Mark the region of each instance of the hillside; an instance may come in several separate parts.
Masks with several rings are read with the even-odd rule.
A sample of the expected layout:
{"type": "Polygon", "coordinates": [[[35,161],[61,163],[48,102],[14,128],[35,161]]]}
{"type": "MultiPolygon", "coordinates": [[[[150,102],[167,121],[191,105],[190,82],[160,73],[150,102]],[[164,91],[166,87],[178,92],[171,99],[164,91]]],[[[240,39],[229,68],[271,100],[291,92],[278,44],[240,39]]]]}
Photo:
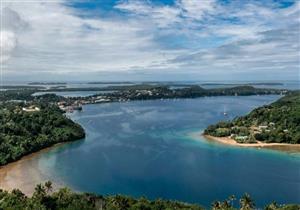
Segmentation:
{"type": "Polygon", "coordinates": [[[218,137],[229,137],[235,140],[239,143],[255,143],[258,141],[269,143],[281,143],[300,144],[300,91],[290,92],[290,93],[273,103],[272,104],[261,107],[255,109],[245,116],[240,117],[228,122],[220,122],[217,124],[209,126],[204,132],[203,134],[218,137]]]}
{"type": "Polygon", "coordinates": [[[63,115],[62,111],[55,106],[35,103],[33,104],[17,103],[5,103],[0,105],[0,166],[19,159],[23,156],[61,142],[71,141],[83,138],[85,135],[84,131],[81,126],[75,123],[63,115]]]}

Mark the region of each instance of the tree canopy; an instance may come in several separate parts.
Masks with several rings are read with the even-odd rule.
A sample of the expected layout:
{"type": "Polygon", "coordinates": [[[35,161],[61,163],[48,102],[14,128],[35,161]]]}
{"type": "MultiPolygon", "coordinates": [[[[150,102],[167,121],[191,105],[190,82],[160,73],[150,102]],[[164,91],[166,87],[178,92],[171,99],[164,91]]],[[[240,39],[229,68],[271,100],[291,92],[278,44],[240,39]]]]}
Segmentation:
{"type": "Polygon", "coordinates": [[[23,156],[61,142],[65,142],[83,138],[85,135],[83,128],[66,117],[56,106],[45,103],[46,104],[40,103],[28,104],[22,103],[18,104],[14,103],[5,103],[0,105],[0,165],[3,165],[13,161],[17,160],[23,156]],[[24,108],[29,106],[36,107],[38,110],[30,111],[24,111],[24,108]]]}
{"type": "MultiPolygon", "coordinates": [[[[165,200],[159,199],[153,200],[149,200],[143,197],[139,198],[134,198],[127,196],[120,195],[110,196],[104,196],[87,193],[76,193],[67,188],[62,188],[55,192],[52,192],[52,183],[48,181],[44,184],[37,185],[32,196],[28,197],[19,190],[15,189],[10,192],[0,190],[0,209],[11,210],[29,210],[33,209],[46,210],[122,210],[200,210],[205,209],[198,204],[190,204],[177,201],[165,200]]],[[[250,210],[255,209],[255,204],[250,195],[246,193],[239,200],[232,196],[223,201],[216,201],[212,203],[211,208],[213,210],[233,210],[237,209],[244,210],[250,210]]],[[[280,205],[274,202],[265,207],[266,210],[298,210],[300,206],[295,204],[284,205],[280,205]]]]}

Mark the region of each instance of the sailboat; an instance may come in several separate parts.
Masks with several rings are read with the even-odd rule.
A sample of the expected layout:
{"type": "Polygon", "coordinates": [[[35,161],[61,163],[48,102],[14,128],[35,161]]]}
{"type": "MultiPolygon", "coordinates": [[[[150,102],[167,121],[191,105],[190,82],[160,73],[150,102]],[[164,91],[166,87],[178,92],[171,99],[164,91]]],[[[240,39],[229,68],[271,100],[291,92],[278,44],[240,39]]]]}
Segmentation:
{"type": "Polygon", "coordinates": [[[224,108],[223,115],[226,116],[227,116],[227,112],[225,110],[225,105],[224,108]]]}

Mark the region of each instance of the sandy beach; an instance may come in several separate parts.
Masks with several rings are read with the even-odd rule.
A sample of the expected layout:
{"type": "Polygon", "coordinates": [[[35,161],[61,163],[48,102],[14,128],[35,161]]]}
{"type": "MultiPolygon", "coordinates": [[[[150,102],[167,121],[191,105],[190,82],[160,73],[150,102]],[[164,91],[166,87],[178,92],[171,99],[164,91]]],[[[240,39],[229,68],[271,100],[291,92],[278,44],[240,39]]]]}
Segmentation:
{"type": "Polygon", "coordinates": [[[205,135],[201,134],[204,138],[210,141],[214,141],[220,143],[228,145],[243,147],[250,147],[259,148],[272,149],[289,152],[300,152],[300,144],[296,144],[280,143],[266,143],[258,141],[256,142],[258,143],[239,143],[232,139],[228,137],[216,137],[208,135],[205,135]]]}
{"type": "MultiPolygon", "coordinates": [[[[59,183],[56,179],[54,182],[49,174],[45,174],[39,169],[38,164],[38,156],[47,151],[62,144],[58,144],[48,148],[44,149],[38,152],[33,153],[24,157],[17,161],[0,167],[0,189],[11,191],[11,190],[16,188],[20,190],[27,195],[32,195],[34,189],[37,184],[45,182],[49,180],[53,182],[54,190],[59,188],[63,186],[63,183],[59,183]]],[[[203,140],[204,139],[199,137],[203,136],[207,141],[211,141],[223,144],[232,146],[245,147],[252,147],[256,148],[273,149],[293,153],[300,153],[300,144],[293,145],[293,144],[270,143],[266,143],[260,142],[252,144],[244,144],[238,143],[234,140],[230,138],[226,137],[215,137],[207,135],[204,135],[200,132],[189,134],[194,138],[203,140]]]]}
{"type": "Polygon", "coordinates": [[[61,185],[53,180],[51,178],[48,174],[44,174],[39,170],[38,165],[37,158],[35,158],[48,150],[52,149],[52,148],[60,145],[60,143],[49,148],[44,149],[38,152],[33,153],[29,155],[25,156],[19,160],[0,167],[0,189],[10,191],[13,189],[20,189],[24,193],[29,196],[33,193],[35,186],[40,183],[43,183],[49,180],[53,182],[53,188],[58,189],[61,185]]]}

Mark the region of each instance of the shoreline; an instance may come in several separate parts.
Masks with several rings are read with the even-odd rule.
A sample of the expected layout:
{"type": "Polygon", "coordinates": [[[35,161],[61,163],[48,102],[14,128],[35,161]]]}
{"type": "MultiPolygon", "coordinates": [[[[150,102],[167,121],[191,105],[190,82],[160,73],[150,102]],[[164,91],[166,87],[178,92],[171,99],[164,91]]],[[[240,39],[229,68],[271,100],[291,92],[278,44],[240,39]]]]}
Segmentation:
{"type": "Polygon", "coordinates": [[[215,136],[201,134],[205,139],[209,141],[213,141],[219,143],[232,146],[240,147],[244,147],[262,149],[270,149],[275,150],[292,153],[294,152],[299,153],[300,151],[300,144],[296,144],[280,143],[266,143],[258,141],[257,143],[239,143],[232,139],[228,137],[213,137],[215,136]]]}
{"type": "Polygon", "coordinates": [[[2,166],[0,166],[0,189],[8,191],[15,189],[20,189],[25,195],[30,196],[33,194],[36,185],[47,181],[51,181],[53,185],[53,190],[59,189],[62,185],[48,177],[48,174],[43,174],[37,166],[37,161],[36,157],[46,152],[55,148],[71,142],[61,142],[35,152],[24,156],[20,159],[2,166]]]}
{"type": "MultiPolygon", "coordinates": [[[[8,191],[15,189],[20,189],[25,195],[30,196],[33,194],[36,185],[47,181],[51,181],[53,185],[53,189],[54,191],[62,187],[63,187],[63,183],[59,183],[56,179],[55,181],[48,176],[48,174],[44,174],[37,166],[37,159],[36,157],[48,151],[60,146],[73,142],[61,142],[27,155],[16,161],[7,164],[0,167],[0,189],[8,191]]],[[[255,143],[238,143],[234,140],[228,137],[215,137],[198,132],[191,135],[194,138],[204,137],[208,141],[219,143],[225,145],[237,147],[244,147],[262,149],[270,149],[284,152],[293,153],[300,153],[300,144],[276,143],[265,143],[261,142],[255,143]]]]}

